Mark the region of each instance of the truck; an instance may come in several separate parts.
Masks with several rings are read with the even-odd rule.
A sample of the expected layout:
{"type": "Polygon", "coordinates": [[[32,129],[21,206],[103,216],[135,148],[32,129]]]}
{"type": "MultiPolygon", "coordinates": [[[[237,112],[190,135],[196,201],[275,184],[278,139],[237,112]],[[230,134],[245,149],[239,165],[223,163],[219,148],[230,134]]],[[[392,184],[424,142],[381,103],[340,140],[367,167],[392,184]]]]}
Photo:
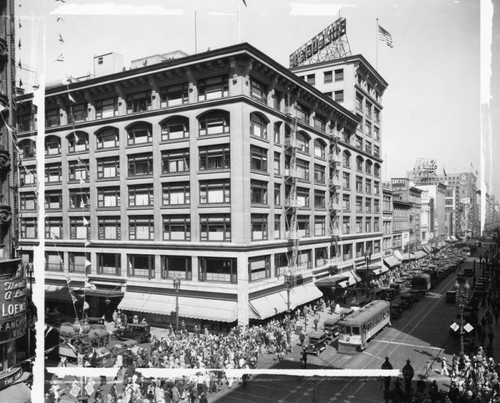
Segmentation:
{"type": "Polygon", "coordinates": [[[417,276],[413,277],[411,287],[412,290],[419,291],[426,293],[430,290],[431,286],[431,276],[428,274],[424,273],[417,276]]]}

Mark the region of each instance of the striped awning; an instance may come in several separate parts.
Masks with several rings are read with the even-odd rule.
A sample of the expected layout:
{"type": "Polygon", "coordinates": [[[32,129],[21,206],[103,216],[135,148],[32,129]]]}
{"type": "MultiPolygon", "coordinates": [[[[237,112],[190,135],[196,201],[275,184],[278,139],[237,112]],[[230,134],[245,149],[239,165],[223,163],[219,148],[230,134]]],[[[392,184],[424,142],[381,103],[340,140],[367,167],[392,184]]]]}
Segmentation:
{"type": "Polygon", "coordinates": [[[392,256],[388,256],[383,259],[385,265],[390,268],[397,267],[395,266],[401,265],[401,261],[396,258],[397,257],[392,256]]]}

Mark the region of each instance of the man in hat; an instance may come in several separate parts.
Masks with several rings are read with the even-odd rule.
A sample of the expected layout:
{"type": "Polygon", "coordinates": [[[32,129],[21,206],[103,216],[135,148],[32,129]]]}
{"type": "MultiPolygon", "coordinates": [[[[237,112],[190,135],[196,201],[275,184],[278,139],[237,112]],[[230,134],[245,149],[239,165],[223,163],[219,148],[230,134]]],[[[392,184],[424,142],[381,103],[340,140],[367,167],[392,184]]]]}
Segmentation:
{"type": "Polygon", "coordinates": [[[449,376],[448,365],[446,358],[447,357],[442,357],[441,364],[441,375],[448,376],[449,376]]]}

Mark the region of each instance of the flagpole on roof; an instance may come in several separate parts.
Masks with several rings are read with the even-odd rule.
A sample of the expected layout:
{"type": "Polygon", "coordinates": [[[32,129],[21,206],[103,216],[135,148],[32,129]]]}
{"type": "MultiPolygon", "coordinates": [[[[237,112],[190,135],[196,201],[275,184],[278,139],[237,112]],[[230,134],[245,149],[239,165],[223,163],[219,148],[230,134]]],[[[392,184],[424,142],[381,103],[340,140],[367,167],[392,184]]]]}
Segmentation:
{"type": "Polygon", "coordinates": [[[240,0],[236,0],[237,2],[237,13],[238,31],[238,43],[241,43],[241,34],[240,17],[240,0]]]}
{"type": "Polygon", "coordinates": [[[376,70],[378,70],[378,51],[379,33],[379,29],[378,18],[376,18],[376,52],[376,70]]]}

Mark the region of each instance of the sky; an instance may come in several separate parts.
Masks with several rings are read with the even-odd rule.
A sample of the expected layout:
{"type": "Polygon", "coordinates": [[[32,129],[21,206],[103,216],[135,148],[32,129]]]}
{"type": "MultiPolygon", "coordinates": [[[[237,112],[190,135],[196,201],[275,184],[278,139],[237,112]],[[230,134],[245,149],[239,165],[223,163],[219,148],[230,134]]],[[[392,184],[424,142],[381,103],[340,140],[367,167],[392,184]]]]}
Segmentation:
{"type": "MultiPolygon", "coordinates": [[[[124,0],[116,2],[94,0],[36,1],[19,0],[21,5],[18,10],[22,23],[19,33],[23,45],[18,55],[26,65],[30,65],[48,82],[62,79],[68,75],[77,77],[93,71],[93,56],[113,51],[123,55],[127,67],[133,59],[179,49],[189,54],[232,45],[241,42],[248,42],[286,67],[291,53],[341,16],[347,18],[347,34],[352,54],[362,54],[379,72],[389,84],[383,98],[382,127],[384,168],[383,179],[405,176],[419,158],[437,159],[438,174],[481,171],[480,27],[481,23],[479,2],[471,0],[293,0],[246,0],[246,7],[242,0],[142,0],[124,0]],[[380,41],[377,54],[377,17],[380,25],[392,35],[394,47],[390,48],[380,41]],[[64,62],[56,61],[63,54],[64,62]]],[[[492,181],[499,181],[500,175],[496,175],[492,181]]],[[[500,182],[494,188],[500,191],[500,182]]]]}

